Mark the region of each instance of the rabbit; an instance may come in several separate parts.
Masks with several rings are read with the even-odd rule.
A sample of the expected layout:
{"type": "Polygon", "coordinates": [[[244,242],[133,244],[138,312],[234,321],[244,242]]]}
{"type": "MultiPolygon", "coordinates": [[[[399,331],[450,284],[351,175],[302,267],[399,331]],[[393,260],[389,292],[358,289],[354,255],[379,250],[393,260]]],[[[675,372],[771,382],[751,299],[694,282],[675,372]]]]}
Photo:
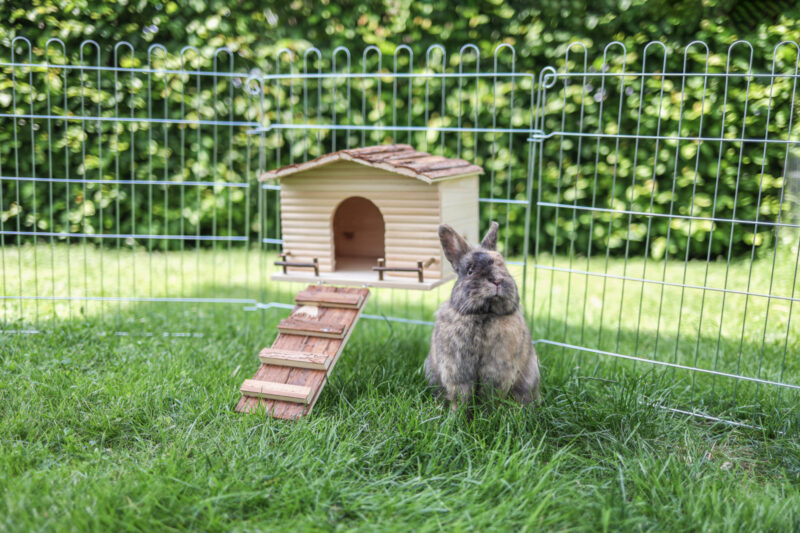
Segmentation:
{"type": "Polygon", "coordinates": [[[503,394],[508,394],[519,403],[526,404],[539,399],[539,387],[540,377],[538,360],[526,322],[521,312],[517,285],[505,267],[503,256],[496,249],[499,223],[494,221],[479,246],[473,247],[448,224],[439,225],[438,232],[445,256],[458,277],[449,300],[443,303],[437,312],[429,353],[424,364],[425,375],[431,385],[450,402],[451,409],[456,409],[459,401],[467,402],[479,387],[489,386],[503,394]]]}

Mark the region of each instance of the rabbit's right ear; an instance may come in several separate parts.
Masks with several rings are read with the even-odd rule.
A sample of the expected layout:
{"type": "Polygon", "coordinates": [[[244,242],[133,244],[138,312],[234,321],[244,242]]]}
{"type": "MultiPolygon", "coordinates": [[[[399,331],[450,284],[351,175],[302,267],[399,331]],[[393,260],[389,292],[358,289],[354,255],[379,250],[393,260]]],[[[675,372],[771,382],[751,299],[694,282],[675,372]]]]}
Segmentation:
{"type": "Polygon", "coordinates": [[[492,221],[489,229],[483,239],[481,243],[481,247],[488,250],[496,251],[496,247],[498,235],[498,231],[499,225],[496,221],[492,221]]]}
{"type": "Polygon", "coordinates": [[[460,260],[472,249],[464,238],[460,235],[450,226],[446,224],[441,224],[438,229],[438,233],[445,256],[451,264],[456,272],[458,272],[460,260]]]}

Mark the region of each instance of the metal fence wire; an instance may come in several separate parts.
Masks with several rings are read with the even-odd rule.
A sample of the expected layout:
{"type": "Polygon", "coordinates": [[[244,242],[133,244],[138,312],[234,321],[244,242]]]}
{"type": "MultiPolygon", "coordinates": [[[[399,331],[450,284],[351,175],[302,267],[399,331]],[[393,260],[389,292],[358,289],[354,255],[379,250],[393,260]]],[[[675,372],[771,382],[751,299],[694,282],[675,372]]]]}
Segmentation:
{"type": "MultiPolygon", "coordinates": [[[[600,387],[630,375],[663,381],[665,396],[641,399],[681,412],[745,424],[796,420],[800,375],[796,295],[800,225],[797,206],[798,138],[796,99],[800,46],[788,41],[763,54],[743,40],[716,54],[698,40],[675,52],[658,41],[631,52],[617,41],[594,53],[578,42],[568,47],[562,61],[537,72],[506,43],[488,52],[472,44],[450,52],[437,44],[421,53],[403,44],[389,57],[372,45],[357,54],[341,46],[325,54],[316,48],[280,49],[271,60],[248,62],[224,47],[206,55],[191,46],[172,52],[157,44],[140,51],[124,41],[108,48],[87,40],[74,51],[57,38],[37,45],[20,36],[9,43],[0,68],[0,259],[3,335],[44,334],[75,324],[93,323],[102,334],[192,337],[207,334],[207,320],[288,307],[298,286],[269,282],[281,244],[279,185],[258,183],[261,172],[344,148],[402,141],[430,153],[463,158],[482,166],[481,222],[501,221],[501,247],[521,288],[523,307],[547,371],[600,387]]],[[[449,295],[449,285],[428,292],[376,289],[365,317],[428,326],[437,305],[449,295]]]]}

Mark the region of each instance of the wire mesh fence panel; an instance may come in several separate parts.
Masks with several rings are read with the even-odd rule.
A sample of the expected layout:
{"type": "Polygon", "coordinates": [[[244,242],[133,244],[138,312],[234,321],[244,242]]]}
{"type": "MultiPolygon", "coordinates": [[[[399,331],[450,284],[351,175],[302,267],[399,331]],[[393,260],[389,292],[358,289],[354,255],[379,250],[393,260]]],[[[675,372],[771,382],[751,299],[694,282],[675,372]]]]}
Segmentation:
{"type": "Polygon", "coordinates": [[[20,36],[11,43],[9,57],[1,64],[3,97],[0,102],[4,139],[0,172],[3,215],[0,230],[2,242],[3,326],[4,331],[39,331],[48,320],[97,318],[106,332],[178,335],[199,333],[190,320],[220,305],[255,304],[256,269],[250,267],[258,257],[250,257],[251,191],[257,170],[259,146],[244,132],[257,125],[258,113],[247,92],[240,90],[247,76],[235,72],[234,55],[224,48],[213,54],[214,71],[197,70],[200,53],[191,47],[172,55],[158,44],[138,53],[126,42],[107,49],[92,41],[83,42],[76,54],[57,39],[51,39],[42,50],[20,36]]]}
{"type": "Polygon", "coordinates": [[[757,422],[778,412],[796,417],[798,378],[795,357],[798,330],[796,302],[798,233],[784,185],[791,158],[798,148],[796,94],[799,60],[797,43],[780,43],[770,58],[757,58],[748,43],[739,41],[723,54],[712,54],[703,42],[692,42],[681,52],[671,53],[660,43],[650,43],[636,56],[614,42],[595,58],[580,46],[569,47],[562,70],[548,72],[541,103],[541,134],[536,136],[542,152],[538,178],[538,228],[532,315],[539,340],[588,376],[619,375],[620,371],[643,370],[667,381],[670,391],[667,403],[687,411],[711,411],[757,422]]]}
{"type": "MultiPolygon", "coordinates": [[[[521,288],[522,302],[547,373],[601,386],[633,375],[658,381],[662,397],[640,399],[687,412],[713,414],[748,423],[796,417],[798,374],[797,264],[800,246],[796,203],[798,46],[783,42],[766,56],[741,41],[718,53],[697,40],[678,52],[654,42],[632,52],[613,42],[598,54],[575,42],[558,64],[539,70],[507,43],[489,50],[469,43],[454,51],[436,44],[424,50],[401,44],[390,56],[378,48],[320,50],[306,45],[279,50],[270,58],[243,58],[227,49],[137,50],[125,41],[109,47],[87,40],[74,50],[57,39],[35,45],[18,36],[0,61],[0,251],[3,333],[16,334],[93,323],[106,335],[203,335],[247,311],[285,309],[303,285],[269,280],[283,246],[280,183],[257,180],[262,173],[339,150],[400,142],[432,154],[464,159],[483,168],[479,197],[481,230],[493,219],[501,223],[500,249],[521,288]]],[[[375,288],[364,315],[427,328],[451,284],[428,291],[375,288]]]]}

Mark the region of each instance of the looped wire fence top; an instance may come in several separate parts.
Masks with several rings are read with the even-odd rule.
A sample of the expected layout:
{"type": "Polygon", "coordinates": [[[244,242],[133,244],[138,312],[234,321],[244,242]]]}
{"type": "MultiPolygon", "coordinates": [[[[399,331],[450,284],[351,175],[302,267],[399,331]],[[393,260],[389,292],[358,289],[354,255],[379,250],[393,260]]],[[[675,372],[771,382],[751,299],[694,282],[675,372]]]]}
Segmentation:
{"type": "MultiPolygon", "coordinates": [[[[764,52],[741,40],[718,52],[695,40],[679,51],[654,42],[632,52],[617,41],[595,51],[575,42],[558,63],[535,71],[510,44],[493,49],[399,46],[391,56],[373,46],[359,50],[280,49],[272,59],[253,65],[226,48],[207,55],[193,48],[135,50],[131,44],[82,43],[76,50],[53,38],[41,48],[20,36],[11,42],[0,64],[0,251],[3,334],[46,333],[76,319],[94,320],[105,335],[203,336],[203,316],[288,307],[293,287],[268,282],[281,243],[279,182],[258,183],[260,174],[345,149],[399,143],[481,167],[481,222],[501,221],[501,245],[521,289],[523,306],[547,370],[574,374],[577,379],[617,379],[629,373],[646,373],[664,381],[669,397],[647,400],[694,414],[710,412],[746,423],[795,416],[799,387],[797,287],[800,168],[797,97],[799,47],[786,41],[764,52]]],[[[425,294],[380,288],[364,316],[417,325],[431,324],[433,310],[450,292],[448,286],[425,294]]]]}

